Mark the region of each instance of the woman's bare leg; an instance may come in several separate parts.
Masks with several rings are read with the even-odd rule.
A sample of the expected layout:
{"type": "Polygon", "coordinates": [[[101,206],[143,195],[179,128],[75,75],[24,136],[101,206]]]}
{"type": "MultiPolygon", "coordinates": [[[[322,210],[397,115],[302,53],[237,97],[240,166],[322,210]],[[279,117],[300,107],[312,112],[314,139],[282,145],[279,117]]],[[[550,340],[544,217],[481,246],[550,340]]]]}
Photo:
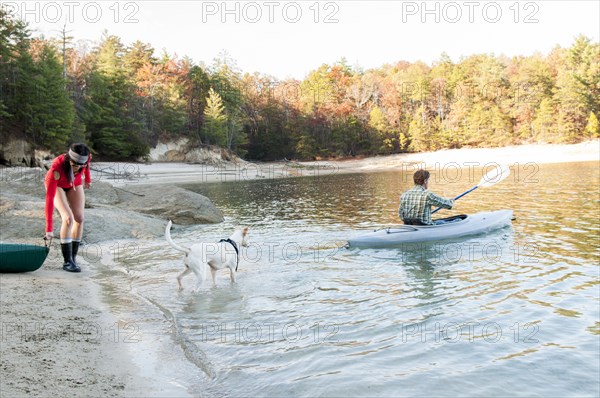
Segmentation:
{"type": "Polygon", "coordinates": [[[55,208],[59,211],[62,220],[60,232],[61,250],[64,260],[63,269],[70,272],[80,272],[81,270],[76,264],[73,259],[73,250],[72,231],[74,224],[74,215],[71,209],[67,193],[62,189],[58,187],[54,200],[55,208]]]}
{"type": "Polygon", "coordinates": [[[71,235],[74,240],[81,240],[83,232],[84,216],[85,198],[85,194],[83,186],[77,186],[76,189],[70,189],[66,194],[70,207],[73,217],[73,223],[71,231],[71,235]]]}
{"type": "Polygon", "coordinates": [[[58,187],[54,199],[54,204],[55,208],[59,211],[62,221],[60,231],[60,237],[61,241],[72,238],[71,229],[72,231],[74,216],[71,210],[67,196],[64,190],[58,187]]]}

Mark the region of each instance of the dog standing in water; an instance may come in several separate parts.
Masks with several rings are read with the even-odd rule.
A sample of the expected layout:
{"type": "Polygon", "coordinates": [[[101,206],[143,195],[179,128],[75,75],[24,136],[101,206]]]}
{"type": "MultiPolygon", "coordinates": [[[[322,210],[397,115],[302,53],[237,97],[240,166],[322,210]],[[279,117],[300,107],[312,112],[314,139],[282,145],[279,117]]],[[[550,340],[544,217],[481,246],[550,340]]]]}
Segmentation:
{"type": "Polygon", "coordinates": [[[221,269],[229,268],[230,272],[231,282],[235,284],[235,273],[239,264],[240,254],[239,250],[242,246],[247,247],[248,227],[236,231],[227,239],[222,239],[217,243],[201,243],[195,244],[188,248],[183,247],[176,244],[171,240],[170,231],[173,221],[169,221],[165,230],[165,237],[168,243],[175,249],[185,253],[184,264],[186,268],[177,278],[180,292],[183,288],[181,281],[183,277],[192,272],[196,275],[197,281],[195,291],[198,291],[207,276],[207,271],[210,269],[212,276],[213,286],[216,286],[216,272],[221,269]]]}

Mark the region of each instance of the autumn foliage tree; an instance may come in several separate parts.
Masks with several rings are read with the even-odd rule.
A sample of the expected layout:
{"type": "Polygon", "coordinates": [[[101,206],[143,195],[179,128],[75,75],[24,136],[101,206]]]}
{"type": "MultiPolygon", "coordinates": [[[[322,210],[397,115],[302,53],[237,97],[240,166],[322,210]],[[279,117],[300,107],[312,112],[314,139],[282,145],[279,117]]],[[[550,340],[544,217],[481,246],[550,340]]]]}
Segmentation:
{"type": "Polygon", "coordinates": [[[26,25],[0,9],[0,124],[2,136],[19,133],[37,146],[58,150],[75,140],[88,142],[97,156],[109,159],[135,159],[145,156],[158,142],[186,138],[190,144],[226,148],[250,159],[271,160],[287,158],[309,159],[386,154],[408,151],[429,151],[447,148],[499,146],[524,143],[572,143],[599,138],[600,94],[600,45],[583,36],[577,37],[569,48],[556,47],[547,55],[537,53],[512,57],[473,53],[454,62],[444,53],[433,63],[399,61],[368,70],[352,67],[343,59],[331,65],[324,64],[309,72],[303,80],[290,79],[282,81],[260,73],[242,73],[228,53],[221,53],[209,67],[164,50],[159,55],[150,44],[139,41],[126,45],[118,37],[105,32],[98,43],[70,42],[65,52],[56,40],[32,37],[26,25]]]}

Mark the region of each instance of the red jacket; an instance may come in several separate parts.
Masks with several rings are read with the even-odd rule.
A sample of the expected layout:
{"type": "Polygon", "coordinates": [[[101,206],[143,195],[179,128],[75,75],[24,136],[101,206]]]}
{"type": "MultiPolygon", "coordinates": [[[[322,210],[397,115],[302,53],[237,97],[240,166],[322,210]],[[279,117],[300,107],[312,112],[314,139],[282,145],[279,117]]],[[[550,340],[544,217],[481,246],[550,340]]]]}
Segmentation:
{"type": "Polygon", "coordinates": [[[69,182],[64,169],[64,164],[66,155],[63,154],[57,157],[53,162],[48,172],[45,177],[46,197],[45,206],[46,228],[46,232],[50,232],[53,231],[53,222],[54,200],[57,188],[65,188],[80,187],[82,184],[82,176],[85,176],[85,182],[89,184],[91,181],[90,168],[91,154],[90,154],[86,165],[81,167],[75,176],[72,182],[69,182]]]}

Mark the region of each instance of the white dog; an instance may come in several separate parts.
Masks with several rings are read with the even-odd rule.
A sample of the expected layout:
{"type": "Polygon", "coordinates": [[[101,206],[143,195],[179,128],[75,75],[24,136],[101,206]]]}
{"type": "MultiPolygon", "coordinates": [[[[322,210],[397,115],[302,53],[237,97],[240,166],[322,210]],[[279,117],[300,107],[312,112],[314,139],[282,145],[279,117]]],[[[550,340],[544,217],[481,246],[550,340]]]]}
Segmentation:
{"type": "Polygon", "coordinates": [[[201,243],[195,244],[188,248],[182,247],[174,243],[169,233],[173,222],[169,221],[165,230],[165,237],[168,243],[175,249],[185,253],[184,263],[186,268],[177,278],[180,292],[183,288],[181,281],[183,277],[192,272],[196,275],[197,281],[195,291],[198,290],[206,278],[208,269],[210,269],[212,276],[213,286],[217,286],[215,278],[217,270],[225,268],[229,268],[230,272],[231,282],[235,284],[235,273],[239,263],[241,246],[247,247],[248,228],[247,227],[237,231],[227,239],[222,239],[216,243],[201,243]]]}

